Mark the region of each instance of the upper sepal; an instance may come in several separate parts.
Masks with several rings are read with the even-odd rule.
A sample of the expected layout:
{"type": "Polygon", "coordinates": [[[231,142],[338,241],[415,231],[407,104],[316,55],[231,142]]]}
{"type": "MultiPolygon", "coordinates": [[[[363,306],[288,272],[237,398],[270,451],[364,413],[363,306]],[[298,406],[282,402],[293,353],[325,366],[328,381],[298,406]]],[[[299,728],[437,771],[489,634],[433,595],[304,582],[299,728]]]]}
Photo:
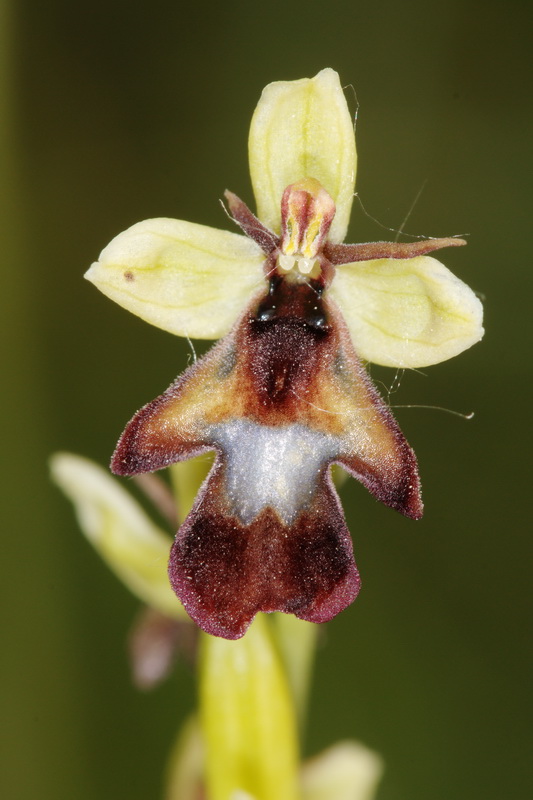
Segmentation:
{"type": "Polygon", "coordinates": [[[273,82],[264,89],[252,119],[249,138],[249,152],[250,170],[259,219],[274,232],[280,233],[280,202],[286,186],[307,178],[317,179],[333,199],[337,209],[330,231],[331,242],[341,242],[346,235],[355,185],[356,155],[353,121],[337,73],[329,68],[321,71],[313,79],[273,82]]]}

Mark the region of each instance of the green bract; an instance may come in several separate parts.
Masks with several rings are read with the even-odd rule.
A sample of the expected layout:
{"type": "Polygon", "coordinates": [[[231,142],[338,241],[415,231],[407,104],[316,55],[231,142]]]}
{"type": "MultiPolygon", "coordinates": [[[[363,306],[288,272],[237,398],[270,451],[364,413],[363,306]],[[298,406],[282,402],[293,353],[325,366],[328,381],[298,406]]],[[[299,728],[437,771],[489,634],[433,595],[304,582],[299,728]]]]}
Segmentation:
{"type": "Polygon", "coordinates": [[[98,552],[116,574],[131,591],[151,607],[172,618],[187,618],[183,609],[169,585],[167,571],[168,554],[172,543],[172,539],[150,520],[141,507],[123,487],[103,469],[88,459],[68,453],[56,453],[51,460],[52,478],[74,504],[81,529],[98,552]]]}

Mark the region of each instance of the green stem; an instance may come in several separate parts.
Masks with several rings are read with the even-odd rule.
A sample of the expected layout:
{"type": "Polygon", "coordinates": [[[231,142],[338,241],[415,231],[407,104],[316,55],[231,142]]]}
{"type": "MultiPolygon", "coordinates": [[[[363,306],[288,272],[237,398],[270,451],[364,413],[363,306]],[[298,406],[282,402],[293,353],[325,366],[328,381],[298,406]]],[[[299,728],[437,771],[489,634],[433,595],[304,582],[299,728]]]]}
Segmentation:
{"type": "Polygon", "coordinates": [[[239,792],[256,800],[298,800],[298,764],[297,727],[294,706],[282,664],[263,615],[258,615],[244,637],[236,642],[206,635],[202,636],[202,652],[200,666],[200,715],[206,750],[206,780],[208,800],[232,800],[239,797],[239,792]]]}
{"type": "Polygon", "coordinates": [[[287,675],[287,680],[293,696],[299,723],[300,732],[303,732],[306,722],[307,708],[317,642],[318,628],[315,624],[301,620],[292,615],[277,613],[272,616],[273,631],[287,675]]]}

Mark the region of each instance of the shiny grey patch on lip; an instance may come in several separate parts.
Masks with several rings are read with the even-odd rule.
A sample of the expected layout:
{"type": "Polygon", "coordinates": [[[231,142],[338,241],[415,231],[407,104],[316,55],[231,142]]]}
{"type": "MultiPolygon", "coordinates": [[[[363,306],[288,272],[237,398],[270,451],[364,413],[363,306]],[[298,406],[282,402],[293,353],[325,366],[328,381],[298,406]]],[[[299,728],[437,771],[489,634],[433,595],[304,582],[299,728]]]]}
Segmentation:
{"type": "Polygon", "coordinates": [[[246,525],[250,524],[263,508],[270,507],[275,510],[284,524],[290,525],[304,507],[308,505],[314,494],[324,463],[334,458],[340,449],[336,437],[314,431],[304,425],[272,426],[261,425],[246,419],[235,419],[212,427],[209,432],[210,439],[224,451],[226,466],[226,489],[232,512],[246,525]]]}

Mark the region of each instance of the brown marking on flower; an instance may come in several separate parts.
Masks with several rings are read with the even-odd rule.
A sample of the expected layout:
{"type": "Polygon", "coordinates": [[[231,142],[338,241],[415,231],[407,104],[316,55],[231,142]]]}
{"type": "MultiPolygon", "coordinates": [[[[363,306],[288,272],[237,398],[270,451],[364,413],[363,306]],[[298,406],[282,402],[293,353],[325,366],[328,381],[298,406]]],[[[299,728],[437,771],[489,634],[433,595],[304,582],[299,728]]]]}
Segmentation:
{"type": "Polygon", "coordinates": [[[420,482],[416,457],[389,408],[372,382],[355,353],[349,331],[340,313],[332,302],[328,300],[328,312],[335,321],[335,329],[339,338],[339,346],[333,371],[337,381],[334,404],[340,419],[342,430],[342,447],[337,461],[367,488],[379,501],[413,519],[420,519],[423,514],[420,482]]]}
{"type": "Polygon", "coordinates": [[[267,297],[275,309],[275,316],[262,320],[265,298],[243,317],[233,332],[188,370],[162,395],[139,411],[123,432],[112,461],[113,472],[125,475],[155,470],[210,449],[219,449],[209,433],[215,425],[233,419],[248,419],[262,425],[285,426],[297,422],[313,430],[339,437],[339,460],[382,501],[410,516],[421,516],[421,502],[412,504],[419,491],[415,457],[388,408],[371,382],[354,352],[349,333],[333,304],[322,300],[305,284],[288,286],[280,280],[281,290],[267,297]],[[291,317],[292,306],[298,312],[291,317]]]}
{"type": "Polygon", "coordinates": [[[271,508],[264,509],[249,525],[245,525],[235,516],[227,516],[223,465],[220,461],[189,517],[178,533],[172,549],[169,565],[169,576],[174,589],[190,615],[206,632],[231,639],[241,637],[257,612],[283,611],[313,622],[328,621],[353,601],[359,590],[360,580],[353,558],[351,540],[336,496],[329,477],[323,473],[312,506],[301,512],[292,525],[285,525],[271,508]]]}
{"type": "Polygon", "coordinates": [[[125,280],[129,282],[133,282],[135,280],[135,276],[132,271],[128,270],[126,270],[123,274],[125,280]]]}
{"type": "Polygon", "coordinates": [[[207,450],[214,450],[206,433],[208,419],[214,421],[240,411],[238,399],[230,390],[233,382],[235,345],[229,335],[213,347],[209,353],[190,367],[161,395],[138,411],[126,427],[118,443],[111,462],[111,469],[115,474],[126,475],[155,471],[176,462],[190,458],[207,450]]]}

